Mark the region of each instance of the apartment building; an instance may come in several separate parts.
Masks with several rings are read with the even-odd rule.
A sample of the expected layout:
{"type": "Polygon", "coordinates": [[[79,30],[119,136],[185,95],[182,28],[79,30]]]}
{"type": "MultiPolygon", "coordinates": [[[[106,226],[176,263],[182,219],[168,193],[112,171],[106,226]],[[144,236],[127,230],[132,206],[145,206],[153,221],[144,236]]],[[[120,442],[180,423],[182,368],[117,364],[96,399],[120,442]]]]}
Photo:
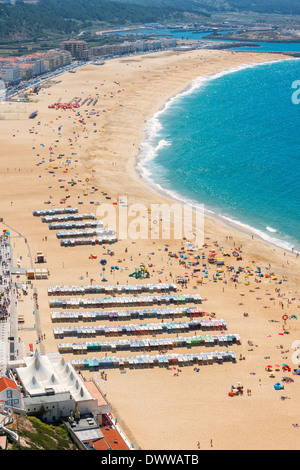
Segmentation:
{"type": "Polygon", "coordinates": [[[171,38],[164,38],[157,40],[139,40],[131,42],[127,41],[121,44],[117,44],[98,46],[92,47],[90,50],[90,57],[101,57],[117,55],[125,55],[130,53],[141,52],[153,51],[171,48],[176,46],[176,40],[171,38]]]}
{"type": "Polygon", "coordinates": [[[87,42],[74,39],[69,39],[71,40],[63,41],[61,44],[61,48],[62,50],[70,52],[73,58],[80,60],[87,60],[89,57],[89,51],[88,47],[87,42]]]}
{"type": "Polygon", "coordinates": [[[7,85],[19,83],[21,80],[21,73],[20,64],[16,62],[14,62],[7,60],[9,61],[0,61],[0,77],[5,83],[7,85]]]}
{"type": "Polygon", "coordinates": [[[23,80],[25,81],[42,74],[56,69],[72,63],[72,56],[69,51],[59,50],[51,50],[46,52],[39,52],[16,58],[0,58],[0,79],[4,81],[6,85],[14,85],[23,80]]]}

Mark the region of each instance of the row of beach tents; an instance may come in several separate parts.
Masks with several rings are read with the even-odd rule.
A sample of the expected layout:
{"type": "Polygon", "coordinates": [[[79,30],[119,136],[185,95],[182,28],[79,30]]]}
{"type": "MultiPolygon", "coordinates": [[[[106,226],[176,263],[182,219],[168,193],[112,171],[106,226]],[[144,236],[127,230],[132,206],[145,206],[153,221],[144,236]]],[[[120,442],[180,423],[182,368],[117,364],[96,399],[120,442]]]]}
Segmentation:
{"type": "Polygon", "coordinates": [[[138,297],[134,296],[128,297],[124,297],[94,298],[86,299],[82,298],[64,299],[50,299],[49,302],[50,308],[98,308],[126,306],[134,305],[143,306],[149,305],[174,304],[201,303],[203,298],[198,294],[187,294],[183,295],[170,295],[148,296],[142,296],[138,297]]]}
{"type": "Polygon", "coordinates": [[[214,351],[210,353],[194,354],[173,354],[143,355],[119,358],[115,356],[109,357],[71,360],[71,365],[78,370],[92,370],[96,371],[100,369],[121,368],[121,369],[128,368],[168,367],[176,365],[180,366],[201,365],[211,364],[215,362],[220,363],[231,361],[232,362],[236,362],[236,354],[232,351],[214,351]]]}
{"type": "Polygon", "coordinates": [[[75,238],[96,237],[102,238],[106,236],[109,236],[116,237],[116,233],[114,230],[110,229],[98,228],[93,228],[95,229],[72,230],[57,231],[56,236],[59,239],[75,238]]]}
{"type": "Polygon", "coordinates": [[[171,349],[176,348],[200,346],[209,346],[209,347],[218,345],[220,346],[236,344],[240,343],[239,335],[232,334],[230,335],[212,335],[188,337],[179,337],[168,339],[148,339],[122,340],[110,342],[97,342],[75,343],[62,343],[58,344],[58,349],[60,353],[65,353],[82,354],[99,351],[110,351],[114,352],[121,351],[127,351],[171,349]]]}
{"type": "Polygon", "coordinates": [[[81,321],[86,322],[92,322],[109,320],[110,321],[128,321],[132,319],[139,319],[156,318],[161,319],[170,318],[180,318],[185,316],[190,318],[203,316],[205,312],[200,308],[185,308],[155,308],[135,310],[121,310],[107,311],[103,310],[99,311],[71,312],[52,312],[51,315],[52,322],[56,323],[75,322],[81,321]]]}
{"type": "Polygon", "coordinates": [[[101,237],[97,237],[89,238],[91,237],[83,238],[74,238],[62,239],[59,244],[63,247],[72,247],[86,245],[93,245],[91,246],[106,244],[111,244],[115,243],[119,240],[118,239],[116,235],[104,235],[101,237]]]}
{"type": "Polygon", "coordinates": [[[97,336],[110,336],[155,334],[186,333],[198,330],[224,330],[227,326],[225,320],[196,320],[198,321],[184,322],[152,323],[141,325],[129,324],[116,326],[100,325],[91,326],[57,327],[54,328],[54,336],[61,339],[65,337],[76,336],[76,337],[97,336]]]}
{"type": "Polygon", "coordinates": [[[101,229],[103,228],[103,224],[101,221],[97,220],[85,220],[83,221],[72,221],[58,222],[50,223],[49,225],[49,229],[52,230],[73,230],[71,229],[80,230],[96,228],[101,229]]]}
{"type": "Polygon", "coordinates": [[[42,222],[49,224],[49,230],[61,230],[56,235],[62,247],[72,247],[86,245],[99,245],[116,243],[118,239],[115,231],[109,228],[105,229],[103,227],[103,223],[96,220],[96,215],[92,213],[79,214],[77,208],[69,207],[64,208],[58,208],[39,210],[33,211],[33,215],[37,217],[41,217],[42,222]]]}
{"type": "Polygon", "coordinates": [[[159,283],[157,284],[154,283],[142,284],[131,285],[127,284],[123,285],[105,285],[69,286],[50,286],[48,289],[48,296],[71,295],[84,295],[93,293],[98,294],[126,293],[127,294],[131,293],[156,292],[173,292],[177,291],[177,285],[173,283],[159,283]]]}
{"type": "Polygon", "coordinates": [[[78,214],[74,213],[76,214],[60,215],[59,214],[55,215],[43,216],[41,220],[42,220],[43,223],[62,222],[74,221],[91,220],[95,220],[96,218],[95,214],[91,213],[78,214]]]}
{"type": "Polygon", "coordinates": [[[64,208],[57,208],[49,209],[37,210],[33,211],[33,216],[40,217],[53,216],[57,215],[70,214],[74,214],[78,213],[78,208],[66,207],[64,208]]]}

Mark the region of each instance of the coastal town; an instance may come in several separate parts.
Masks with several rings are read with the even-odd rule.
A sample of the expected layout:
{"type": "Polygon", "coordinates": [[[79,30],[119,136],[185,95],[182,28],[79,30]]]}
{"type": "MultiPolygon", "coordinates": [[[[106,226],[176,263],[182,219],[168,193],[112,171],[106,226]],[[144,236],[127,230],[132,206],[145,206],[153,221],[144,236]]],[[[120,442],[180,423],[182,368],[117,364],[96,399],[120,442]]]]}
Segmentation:
{"type": "MultiPolygon", "coordinates": [[[[175,237],[181,226],[176,217],[181,212],[173,199],[147,182],[137,170],[150,119],[196,79],[243,67],[294,59],[300,52],[240,50],[243,41],[268,40],[274,31],[273,25],[239,24],[239,34],[230,36],[237,49],[228,46],[230,22],[221,23],[215,28],[197,25],[197,30],[210,35],[200,40],[189,40],[184,34],[195,30],[195,24],[152,24],[97,32],[97,36],[113,36],[114,40],[92,46],[80,36],[65,38],[56,49],[0,58],[0,73],[3,95],[0,88],[0,179],[0,449],[32,448],[21,428],[30,425],[29,417],[64,429],[67,449],[128,452],[143,450],[207,450],[255,448],[294,449],[299,447],[300,344],[299,339],[299,251],[276,245],[276,241],[205,212],[202,242],[194,238],[196,226],[175,237]],[[179,31],[182,37],[146,35],[143,29],[163,28],[179,31]],[[168,207],[168,217],[153,210],[168,207]],[[124,42],[116,33],[120,31],[127,34],[124,42]],[[126,216],[126,235],[120,221],[124,221],[126,216]]],[[[297,24],[279,34],[300,39],[297,24]]],[[[104,454],[105,464],[118,463],[117,457],[104,454]]],[[[128,466],[133,465],[135,457],[126,457],[128,466]]]]}
{"type": "Polygon", "coordinates": [[[13,92],[20,91],[20,83],[23,88],[28,88],[29,82],[40,77],[48,78],[48,74],[73,70],[84,61],[98,62],[115,57],[149,53],[156,51],[171,50],[186,51],[196,49],[223,49],[248,46],[259,49],[258,43],[263,42],[278,43],[276,42],[290,43],[300,42],[300,25],[294,24],[290,27],[284,25],[280,28],[276,25],[256,23],[247,19],[240,20],[236,17],[219,24],[208,23],[204,25],[190,23],[184,24],[150,24],[146,27],[141,25],[129,28],[123,28],[104,31],[93,31],[94,43],[100,40],[105,40],[105,44],[89,46],[88,42],[78,37],[69,38],[61,42],[59,48],[48,50],[44,52],[38,51],[18,56],[8,55],[0,58],[0,77],[8,89],[12,88],[13,92]],[[195,33],[206,33],[204,39],[189,39],[185,36],[190,32],[195,33]],[[155,32],[163,29],[168,30],[169,34],[160,34],[155,32]],[[180,33],[181,37],[173,37],[171,32],[180,33]],[[149,34],[148,30],[154,31],[149,34]],[[229,27],[231,31],[226,31],[229,27]]]}

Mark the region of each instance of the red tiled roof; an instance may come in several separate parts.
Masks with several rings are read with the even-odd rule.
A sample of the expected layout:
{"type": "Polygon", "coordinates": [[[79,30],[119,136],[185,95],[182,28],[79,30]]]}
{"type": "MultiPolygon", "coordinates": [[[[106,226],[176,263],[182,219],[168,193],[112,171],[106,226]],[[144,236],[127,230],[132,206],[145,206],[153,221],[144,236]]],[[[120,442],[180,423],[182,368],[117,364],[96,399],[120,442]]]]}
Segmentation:
{"type": "Polygon", "coordinates": [[[88,444],[94,448],[96,450],[110,450],[110,448],[105,439],[104,438],[100,438],[102,439],[92,440],[85,444],[88,444]]]}
{"type": "Polygon", "coordinates": [[[73,39],[68,39],[70,40],[63,41],[62,44],[86,44],[86,41],[84,41],[73,39]]]}
{"type": "Polygon", "coordinates": [[[112,428],[104,427],[106,428],[101,428],[101,431],[105,439],[108,443],[112,450],[129,450],[129,449],[125,442],[117,430],[112,428]]]}
{"type": "Polygon", "coordinates": [[[129,450],[128,447],[116,429],[106,427],[100,429],[104,437],[99,439],[89,441],[84,443],[92,447],[96,450],[113,450],[118,451],[125,450],[129,450]]]}
{"type": "Polygon", "coordinates": [[[10,379],[6,377],[2,377],[0,380],[0,392],[8,388],[12,388],[13,389],[18,390],[18,388],[13,380],[10,379]]]}

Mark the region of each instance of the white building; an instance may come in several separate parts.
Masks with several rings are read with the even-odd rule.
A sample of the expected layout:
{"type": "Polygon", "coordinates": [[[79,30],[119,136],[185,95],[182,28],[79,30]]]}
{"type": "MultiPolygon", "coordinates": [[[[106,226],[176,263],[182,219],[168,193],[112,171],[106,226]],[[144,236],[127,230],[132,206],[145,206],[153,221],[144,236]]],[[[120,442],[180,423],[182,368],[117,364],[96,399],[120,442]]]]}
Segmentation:
{"type": "Polygon", "coordinates": [[[74,412],[74,402],[70,393],[57,393],[59,394],[51,393],[47,395],[37,396],[28,396],[23,398],[23,402],[24,410],[28,415],[38,413],[42,410],[42,416],[44,420],[50,423],[59,421],[62,417],[70,416],[70,414],[74,412]]]}
{"type": "Polygon", "coordinates": [[[54,421],[64,417],[69,416],[72,411],[74,415],[77,411],[81,414],[101,414],[102,411],[97,399],[92,396],[85,385],[84,381],[80,377],[70,363],[67,363],[60,353],[50,353],[47,355],[41,355],[37,350],[33,356],[24,358],[23,367],[17,367],[14,372],[16,373],[26,396],[23,400],[24,404],[24,410],[29,413],[36,412],[42,408],[44,413],[43,418],[49,421],[54,421]]]}
{"type": "Polygon", "coordinates": [[[7,65],[3,65],[0,69],[0,75],[3,81],[7,84],[15,84],[20,82],[21,80],[21,72],[19,64],[9,64],[7,65]]]}
{"type": "MultiPolygon", "coordinates": [[[[5,83],[4,81],[0,79],[0,103],[4,101],[5,101],[6,97],[6,88],[5,83]]],[[[1,340],[0,342],[0,355],[1,353],[1,340]]]]}
{"type": "Polygon", "coordinates": [[[13,380],[5,376],[0,379],[0,403],[3,405],[18,409],[22,409],[21,394],[20,390],[17,385],[13,380]]]}

